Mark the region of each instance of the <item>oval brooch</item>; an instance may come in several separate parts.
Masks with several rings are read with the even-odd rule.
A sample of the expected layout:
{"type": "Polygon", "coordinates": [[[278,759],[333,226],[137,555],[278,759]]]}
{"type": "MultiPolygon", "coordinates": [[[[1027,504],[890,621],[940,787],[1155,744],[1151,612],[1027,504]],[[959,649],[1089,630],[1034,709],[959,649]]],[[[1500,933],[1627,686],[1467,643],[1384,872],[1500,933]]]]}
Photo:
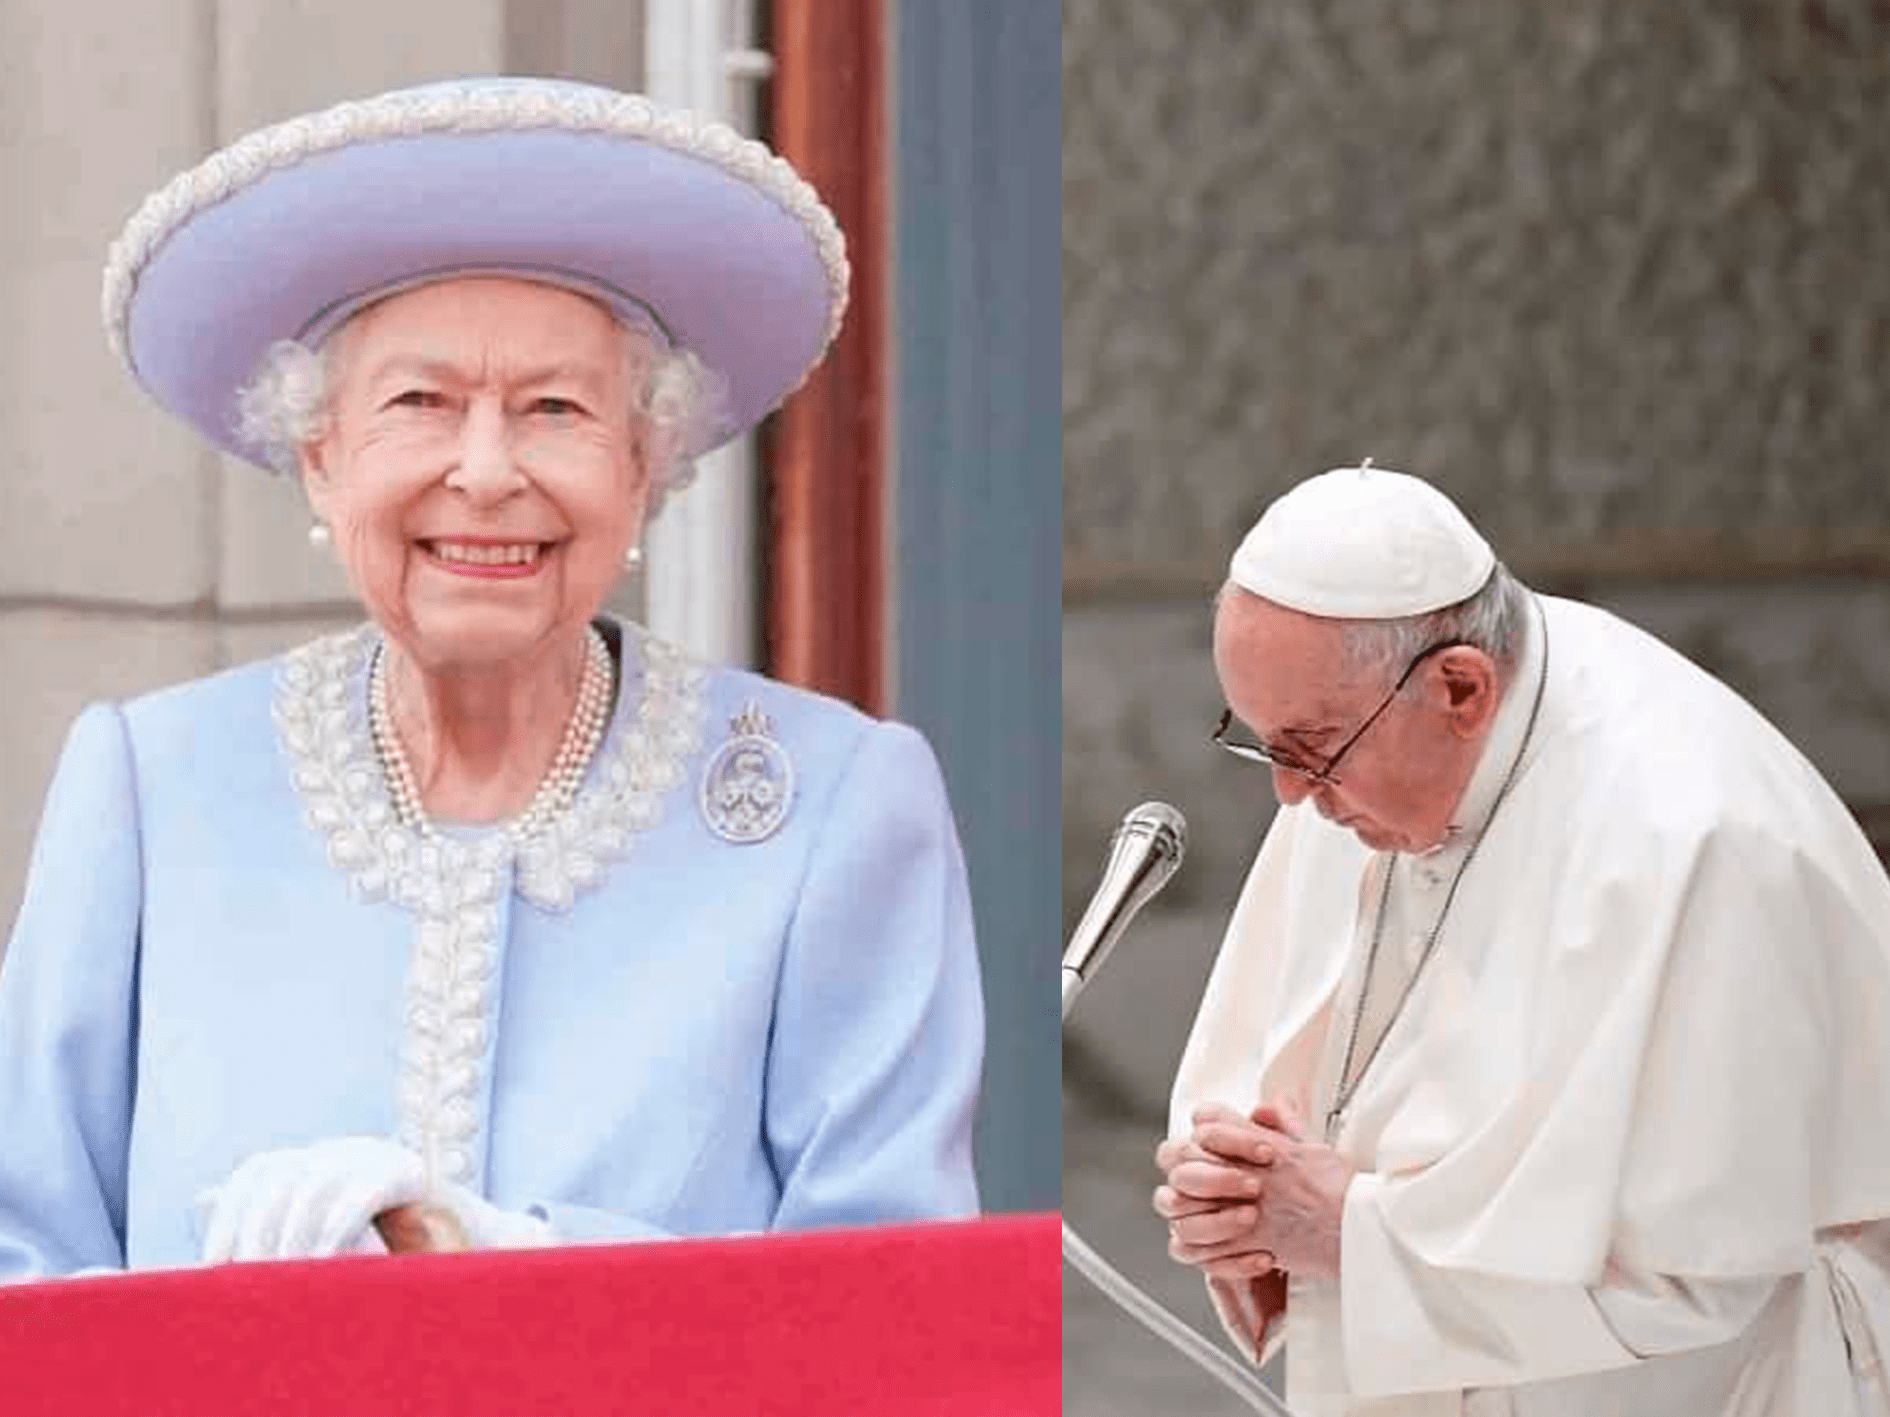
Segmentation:
{"type": "Polygon", "coordinates": [[[795,782],[792,762],[772,733],[772,723],[753,700],[730,723],[730,738],[715,751],[704,769],[699,795],[700,806],[707,825],[718,837],[735,844],[750,844],[767,839],[782,825],[792,804],[795,782]]]}

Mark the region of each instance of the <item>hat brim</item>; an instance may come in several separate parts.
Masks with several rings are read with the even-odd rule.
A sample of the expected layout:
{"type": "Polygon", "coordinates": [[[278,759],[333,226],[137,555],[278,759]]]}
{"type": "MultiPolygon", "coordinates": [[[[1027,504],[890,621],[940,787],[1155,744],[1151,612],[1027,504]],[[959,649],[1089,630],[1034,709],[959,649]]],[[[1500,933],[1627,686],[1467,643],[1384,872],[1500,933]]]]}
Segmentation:
{"type": "Polygon", "coordinates": [[[324,311],[388,287],[463,270],[543,271],[609,286],[651,307],[678,345],[691,350],[726,382],[725,418],[691,452],[701,452],[752,426],[794,390],[823,353],[843,300],[808,224],[748,181],[697,155],[608,133],[540,130],[430,133],[379,139],[322,150],[273,170],[188,215],[137,268],[122,323],[125,355],[135,375],[156,400],[226,451],[261,464],[265,453],[240,438],[236,397],[273,341],[304,336],[324,311]]]}

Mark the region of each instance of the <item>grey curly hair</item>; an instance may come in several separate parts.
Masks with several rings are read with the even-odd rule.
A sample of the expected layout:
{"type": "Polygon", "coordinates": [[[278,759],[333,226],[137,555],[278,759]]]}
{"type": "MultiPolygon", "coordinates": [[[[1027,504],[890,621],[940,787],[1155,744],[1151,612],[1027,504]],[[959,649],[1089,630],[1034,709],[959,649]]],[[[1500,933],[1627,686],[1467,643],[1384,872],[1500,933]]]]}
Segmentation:
{"type": "MultiPolygon", "coordinates": [[[[641,385],[633,406],[643,419],[644,444],[649,456],[646,522],[656,517],[667,495],[692,483],[696,470],[690,448],[703,446],[720,423],[726,404],[726,383],[689,349],[656,347],[651,335],[620,320],[633,376],[641,385]]],[[[300,446],[322,432],[329,414],[335,352],[346,328],[345,324],[315,349],[292,339],[272,343],[238,395],[238,429],[245,441],[263,450],[271,469],[293,478],[298,474],[300,446]]]]}

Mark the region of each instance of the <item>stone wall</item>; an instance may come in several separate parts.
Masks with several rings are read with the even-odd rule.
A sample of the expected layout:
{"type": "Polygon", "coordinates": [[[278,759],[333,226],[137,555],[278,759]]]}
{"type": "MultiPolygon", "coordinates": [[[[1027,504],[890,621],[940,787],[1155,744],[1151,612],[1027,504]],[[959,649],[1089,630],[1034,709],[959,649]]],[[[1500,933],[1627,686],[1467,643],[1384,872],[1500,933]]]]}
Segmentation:
{"type": "Polygon", "coordinates": [[[1301,473],[1370,454],[1444,479],[1502,545],[1569,563],[1596,537],[1645,548],[1650,561],[1723,535],[1787,534],[1827,552],[1864,546],[1890,555],[1890,497],[1876,462],[1878,376],[1890,360],[1889,279],[1876,255],[1890,244],[1890,208],[1871,197],[1890,183],[1890,75],[1815,66],[1782,39],[1788,6],[1579,1],[1551,7],[1335,0],[1152,4],[1085,0],[1066,6],[1066,549],[1086,578],[1121,564],[1199,566],[1279,487],[1301,473]]]}
{"type": "MultiPolygon", "coordinates": [[[[1861,809],[1890,802],[1890,485],[1881,462],[1890,356],[1890,74],[1890,20],[1864,0],[1692,3],[1316,0],[1065,0],[1065,910],[1071,919],[1093,885],[1108,831],[1133,802],[1165,796],[1191,818],[1190,860],[1082,1003],[1066,1047],[1066,1209],[1102,1249],[1147,1261],[1143,1276],[1188,1300],[1148,1236],[1149,1145],[1162,1126],[1163,1097],[1227,909],[1274,806],[1266,780],[1205,745],[1220,704],[1208,657],[1208,603],[1233,544],[1265,503],[1302,476],[1369,456],[1443,484],[1532,585],[1601,602],[1666,638],[1757,702],[1861,809]]],[[[1188,1371],[1119,1316],[1097,1311],[1071,1282],[1067,1411],[1178,1410],[1188,1371]]]]}

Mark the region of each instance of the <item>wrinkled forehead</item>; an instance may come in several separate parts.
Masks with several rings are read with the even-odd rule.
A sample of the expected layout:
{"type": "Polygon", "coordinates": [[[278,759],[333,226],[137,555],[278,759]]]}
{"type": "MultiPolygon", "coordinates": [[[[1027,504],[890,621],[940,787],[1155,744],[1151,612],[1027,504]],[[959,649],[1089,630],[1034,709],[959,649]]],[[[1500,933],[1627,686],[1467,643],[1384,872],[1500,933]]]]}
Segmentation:
{"type": "Polygon", "coordinates": [[[1296,726],[1348,712],[1365,689],[1345,652],[1344,621],[1311,616],[1270,602],[1237,587],[1230,587],[1217,602],[1214,624],[1214,658],[1223,693],[1238,716],[1256,728],[1296,726]]]}

